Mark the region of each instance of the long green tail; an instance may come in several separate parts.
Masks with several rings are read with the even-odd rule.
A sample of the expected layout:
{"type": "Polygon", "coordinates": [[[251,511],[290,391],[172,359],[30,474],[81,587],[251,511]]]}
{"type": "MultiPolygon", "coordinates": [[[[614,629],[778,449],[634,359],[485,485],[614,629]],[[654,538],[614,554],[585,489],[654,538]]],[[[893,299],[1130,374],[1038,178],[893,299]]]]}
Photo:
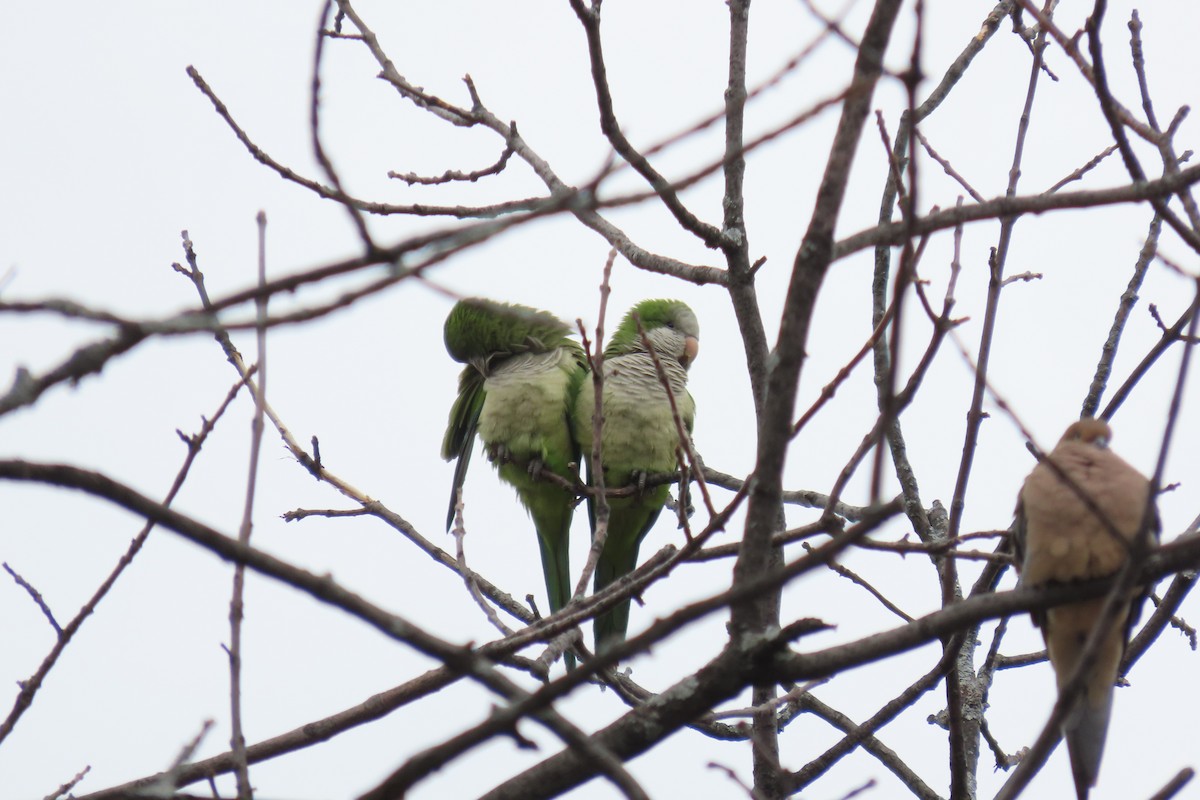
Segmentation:
{"type": "MultiPolygon", "coordinates": [[[[627,632],[631,601],[627,598],[608,611],[596,617],[594,621],[594,634],[596,651],[599,655],[624,640],[627,632]]],[[[598,592],[634,569],[637,561],[637,547],[627,548],[616,554],[607,545],[598,562],[594,582],[594,591],[598,592]]]]}
{"type": "MultiPolygon", "coordinates": [[[[560,610],[569,602],[573,591],[570,574],[569,551],[569,537],[573,506],[570,498],[561,489],[547,485],[537,509],[531,506],[531,511],[537,531],[543,571],[551,615],[560,610]]],[[[574,654],[569,651],[563,654],[567,670],[573,669],[577,663],[574,654]]]]}
{"type": "MultiPolygon", "coordinates": [[[[652,527],[660,512],[667,493],[667,486],[647,492],[646,497],[611,501],[609,527],[604,548],[598,563],[594,581],[594,591],[597,592],[636,569],[640,543],[652,527]]],[[[594,619],[595,648],[598,655],[625,640],[628,626],[631,600],[627,599],[594,619]]]]}

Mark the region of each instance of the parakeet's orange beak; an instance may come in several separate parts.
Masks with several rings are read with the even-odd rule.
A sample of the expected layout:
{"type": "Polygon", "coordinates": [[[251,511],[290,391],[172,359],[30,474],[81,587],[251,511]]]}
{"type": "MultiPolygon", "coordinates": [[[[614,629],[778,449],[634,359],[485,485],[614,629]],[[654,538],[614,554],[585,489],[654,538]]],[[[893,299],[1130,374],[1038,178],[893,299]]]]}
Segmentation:
{"type": "Polygon", "coordinates": [[[699,343],[697,338],[689,336],[685,338],[684,353],[681,362],[686,368],[697,358],[699,347],[699,343]]]}

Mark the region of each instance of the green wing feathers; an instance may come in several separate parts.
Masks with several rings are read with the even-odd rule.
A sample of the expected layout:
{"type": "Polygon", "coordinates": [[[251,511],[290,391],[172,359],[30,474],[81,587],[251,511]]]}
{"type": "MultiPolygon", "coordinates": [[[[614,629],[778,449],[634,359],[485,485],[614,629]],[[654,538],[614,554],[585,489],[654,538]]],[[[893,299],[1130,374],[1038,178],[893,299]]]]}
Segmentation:
{"type": "Polygon", "coordinates": [[[460,373],[458,394],[451,409],[448,425],[443,439],[441,455],[443,459],[448,461],[457,459],[456,463],[446,524],[447,531],[452,527],[459,495],[471,457],[479,418],[485,395],[482,375],[469,365],[460,373]]]}
{"type": "MultiPolygon", "coordinates": [[[[550,612],[559,611],[570,600],[569,532],[576,499],[573,492],[545,477],[548,472],[573,481],[580,449],[571,429],[570,411],[587,365],[582,347],[570,338],[571,328],[551,313],[523,306],[472,298],[455,304],[444,327],[444,342],[451,357],[466,365],[459,380],[459,394],[452,408],[442,449],[444,459],[457,459],[448,524],[451,520],[477,435],[502,479],[512,486],[535,523],[550,612]]],[[[567,664],[573,667],[574,659],[568,653],[567,664]]]]}
{"type": "MultiPolygon", "coordinates": [[[[605,350],[603,401],[602,456],[605,486],[612,489],[630,485],[647,475],[675,472],[679,437],[669,398],[650,352],[651,347],[661,366],[687,432],[693,429],[694,403],[686,388],[687,371],[698,352],[699,324],[689,306],[677,300],[646,300],[627,312],[605,350]]],[[[631,497],[610,498],[608,528],[593,588],[598,592],[636,568],[640,544],[653,527],[670,493],[666,485],[647,489],[631,497]]],[[[603,652],[625,639],[631,605],[627,599],[595,619],[594,628],[597,652],[603,652]]],[[[578,394],[573,421],[575,433],[585,458],[591,453],[595,404],[593,384],[585,380],[578,394]]],[[[589,508],[594,536],[596,518],[589,498],[589,508]]]]}
{"type": "MultiPolygon", "coordinates": [[[[613,582],[636,569],[641,542],[653,527],[670,492],[666,485],[647,490],[643,497],[615,498],[609,501],[609,526],[604,549],[598,562],[594,582],[594,591],[599,592],[613,582]]],[[[609,611],[597,616],[594,623],[594,637],[597,654],[625,640],[629,619],[631,601],[624,600],[609,611]]]]}
{"type": "MultiPolygon", "coordinates": [[[[546,476],[547,472],[574,481],[581,456],[591,453],[595,397],[583,348],[571,338],[571,328],[552,314],[524,306],[474,299],[457,302],[445,322],[444,337],[447,353],[465,366],[443,440],[442,457],[457,461],[448,520],[449,528],[477,436],[502,479],[511,485],[533,519],[551,613],[568,604],[572,589],[569,562],[570,525],[577,497],[546,476]]],[[[605,350],[603,465],[606,486],[613,488],[629,485],[642,476],[674,471],[679,440],[669,401],[649,350],[657,356],[688,432],[693,428],[694,404],[686,389],[687,373],[698,352],[699,326],[692,309],[678,300],[646,300],[628,312],[605,350]]],[[[656,521],[670,492],[667,486],[657,486],[630,497],[610,499],[609,530],[593,584],[597,592],[635,569],[640,545],[656,521]]],[[[598,653],[625,639],[629,616],[627,599],[594,621],[598,653]]],[[[568,668],[575,662],[567,653],[568,668]]]]}
{"type": "Polygon", "coordinates": [[[502,303],[478,298],[459,301],[452,309],[444,325],[444,340],[447,351],[453,359],[461,363],[472,363],[480,359],[501,358],[523,352],[547,352],[566,343],[571,332],[570,327],[551,313],[522,305],[502,303]]]}

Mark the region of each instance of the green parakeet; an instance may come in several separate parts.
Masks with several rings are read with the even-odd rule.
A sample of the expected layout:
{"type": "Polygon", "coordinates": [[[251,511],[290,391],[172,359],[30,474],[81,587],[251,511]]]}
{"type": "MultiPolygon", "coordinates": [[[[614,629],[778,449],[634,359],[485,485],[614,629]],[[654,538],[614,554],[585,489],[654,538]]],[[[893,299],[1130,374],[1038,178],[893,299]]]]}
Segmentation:
{"type": "MultiPolygon", "coordinates": [[[[645,300],[629,310],[604,351],[602,461],[606,488],[618,488],[640,481],[649,475],[676,471],[676,452],[680,442],[667,394],[636,324],[638,318],[664,369],[681,418],[690,435],[695,413],[694,401],[686,389],[687,371],[698,354],[699,325],[695,314],[685,303],[675,300],[645,300]]],[[[594,589],[598,591],[636,568],[639,546],[655,522],[669,494],[668,485],[658,485],[626,498],[609,498],[608,532],[595,575],[594,589]]],[[[594,628],[597,653],[625,639],[631,603],[627,600],[595,619],[594,628]]],[[[594,389],[591,382],[585,380],[575,405],[574,426],[591,479],[591,464],[588,458],[593,440],[594,389]]]]}
{"type": "MultiPolygon", "coordinates": [[[[447,318],[444,329],[445,346],[453,359],[466,365],[460,376],[458,396],[452,408],[442,447],[443,459],[457,459],[447,527],[452,526],[455,508],[477,434],[501,478],[513,486],[533,520],[538,539],[551,614],[568,603],[572,593],[569,569],[569,531],[576,498],[571,492],[538,476],[545,470],[573,480],[569,464],[578,463],[580,451],[572,433],[570,411],[586,371],[586,357],[579,343],[570,339],[570,327],[550,313],[523,306],[478,299],[458,301],[447,318]]],[[[574,659],[568,652],[566,662],[570,668],[574,659]]]]}

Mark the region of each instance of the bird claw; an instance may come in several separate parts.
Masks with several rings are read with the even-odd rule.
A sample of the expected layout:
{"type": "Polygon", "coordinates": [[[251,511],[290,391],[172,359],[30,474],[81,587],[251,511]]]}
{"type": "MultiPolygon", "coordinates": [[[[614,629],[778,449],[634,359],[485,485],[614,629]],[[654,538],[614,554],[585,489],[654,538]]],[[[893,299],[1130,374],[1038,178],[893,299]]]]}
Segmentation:
{"type": "Polygon", "coordinates": [[[527,471],[530,477],[535,480],[540,479],[544,466],[544,462],[539,458],[535,457],[528,462],[527,471]]]}
{"type": "Polygon", "coordinates": [[[491,462],[495,464],[502,464],[509,463],[513,460],[511,452],[507,446],[503,444],[492,444],[487,449],[487,454],[491,462]]]}

